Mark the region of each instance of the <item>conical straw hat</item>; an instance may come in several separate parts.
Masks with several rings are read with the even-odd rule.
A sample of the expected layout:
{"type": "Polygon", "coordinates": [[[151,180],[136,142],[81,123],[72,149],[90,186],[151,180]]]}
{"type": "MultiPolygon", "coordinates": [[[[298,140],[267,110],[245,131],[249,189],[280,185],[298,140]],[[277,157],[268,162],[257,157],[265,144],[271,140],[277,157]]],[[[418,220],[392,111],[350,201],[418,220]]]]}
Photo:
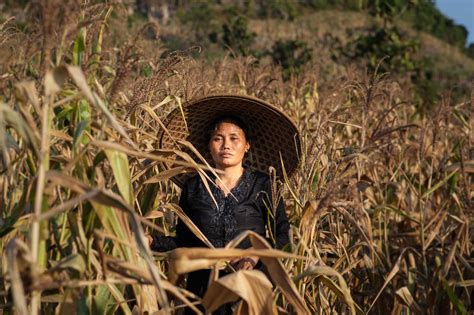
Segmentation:
{"type": "MultiPolygon", "coordinates": [[[[208,147],[210,126],[217,117],[224,115],[238,116],[247,126],[251,137],[251,151],[244,159],[244,166],[269,174],[269,167],[273,166],[277,171],[277,175],[281,178],[283,170],[280,160],[283,160],[285,171],[289,177],[294,172],[298,165],[301,148],[299,134],[295,125],[287,115],[274,106],[260,99],[254,97],[238,95],[213,95],[188,102],[182,105],[182,110],[178,107],[168,115],[164,123],[167,130],[161,130],[158,134],[159,148],[171,150],[180,149],[190,153],[187,149],[177,147],[177,140],[186,140],[192,143],[209,164],[214,166],[208,147]]],[[[173,181],[182,187],[190,174],[183,174],[174,177],[173,181]]],[[[165,168],[170,169],[172,165],[164,164],[165,168]]],[[[200,162],[196,156],[196,162],[200,162]]]]}

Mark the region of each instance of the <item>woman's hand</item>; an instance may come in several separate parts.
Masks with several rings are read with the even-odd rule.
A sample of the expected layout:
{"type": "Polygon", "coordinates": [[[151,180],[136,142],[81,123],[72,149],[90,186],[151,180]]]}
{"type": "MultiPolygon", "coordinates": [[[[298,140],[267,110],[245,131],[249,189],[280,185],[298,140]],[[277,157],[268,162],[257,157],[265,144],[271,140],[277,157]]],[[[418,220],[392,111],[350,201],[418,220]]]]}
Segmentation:
{"type": "Polygon", "coordinates": [[[145,236],[147,240],[149,246],[151,247],[151,246],[153,242],[153,237],[152,235],[147,233],[146,235],[145,233],[145,236]]]}
{"type": "Polygon", "coordinates": [[[230,263],[233,268],[237,270],[252,270],[257,264],[259,260],[259,256],[250,256],[246,257],[233,259],[230,263]]]}

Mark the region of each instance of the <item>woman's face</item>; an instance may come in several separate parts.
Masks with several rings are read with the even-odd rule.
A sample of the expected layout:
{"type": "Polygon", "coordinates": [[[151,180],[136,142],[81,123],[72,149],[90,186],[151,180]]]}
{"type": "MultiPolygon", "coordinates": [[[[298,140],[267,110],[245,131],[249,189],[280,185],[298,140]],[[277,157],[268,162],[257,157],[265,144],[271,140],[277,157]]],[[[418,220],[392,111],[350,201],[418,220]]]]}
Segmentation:
{"type": "Polygon", "coordinates": [[[210,138],[209,147],[211,155],[217,169],[223,169],[235,166],[241,165],[246,151],[250,148],[250,144],[247,141],[243,130],[238,126],[230,122],[223,121],[219,123],[210,138]]]}

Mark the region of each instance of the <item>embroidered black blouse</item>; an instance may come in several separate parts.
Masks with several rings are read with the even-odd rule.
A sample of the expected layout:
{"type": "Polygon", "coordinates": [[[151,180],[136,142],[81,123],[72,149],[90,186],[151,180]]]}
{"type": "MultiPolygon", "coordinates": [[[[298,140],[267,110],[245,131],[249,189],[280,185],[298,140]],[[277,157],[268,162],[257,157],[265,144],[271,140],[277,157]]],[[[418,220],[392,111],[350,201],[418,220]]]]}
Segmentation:
{"type": "MultiPolygon", "coordinates": [[[[271,194],[271,182],[268,176],[260,172],[246,169],[236,185],[226,197],[222,190],[210,183],[211,190],[216,202],[214,202],[199,176],[197,175],[189,179],[184,185],[179,204],[183,210],[215,247],[223,247],[238,234],[246,230],[251,230],[265,237],[267,227],[275,240],[274,247],[281,248],[289,242],[288,232],[289,226],[282,198],[278,200],[276,209],[272,209],[271,194]]],[[[206,247],[206,245],[195,236],[180,219],[176,228],[176,237],[153,236],[152,250],[167,251],[179,247],[206,247]]],[[[251,246],[247,239],[240,244],[239,248],[247,248],[251,246]]]]}

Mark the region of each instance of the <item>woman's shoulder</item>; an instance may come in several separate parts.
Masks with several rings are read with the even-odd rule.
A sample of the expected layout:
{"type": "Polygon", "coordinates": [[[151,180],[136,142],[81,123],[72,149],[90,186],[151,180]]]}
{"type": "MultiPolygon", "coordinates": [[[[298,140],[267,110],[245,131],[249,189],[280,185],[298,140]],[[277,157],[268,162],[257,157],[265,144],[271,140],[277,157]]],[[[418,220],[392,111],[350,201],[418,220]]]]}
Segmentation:
{"type": "MultiPolygon", "coordinates": [[[[272,181],[269,175],[265,173],[258,170],[252,169],[247,169],[243,179],[249,183],[253,182],[260,187],[266,187],[270,185],[272,181]]],[[[203,186],[202,183],[202,179],[200,175],[196,173],[188,178],[184,183],[183,190],[187,190],[189,192],[195,191],[203,186]]],[[[215,177],[211,174],[208,174],[211,180],[215,177]]]]}
{"type": "Polygon", "coordinates": [[[263,181],[270,181],[271,179],[269,175],[268,174],[258,170],[252,169],[250,171],[256,179],[256,180],[263,181]]]}
{"type": "Polygon", "coordinates": [[[197,173],[194,174],[189,177],[184,183],[183,188],[182,186],[183,191],[187,191],[188,195],[189,194],[203,193],[207,189],[205,187],[213,182],[215,177],[212,173],[209,172],[204,175],[197,173]],[[207,185],[203,182],[207,180],[207,185]]]}
{"type": "Polygon", "coordinates": [[[255,182],[255,186],[258,187],[262,188],[266,190],[270,189],[272,181],[271,177],[267,174],[258,170],[251,170],[252,177],[253,177],[255,182]]]}
{"type": "Polygon", "coordinates": [[[184,190],[192,190],[196,188],[201,180],[199,174],[196,173],[192,175],[184,182],[183,189],[184,190]]]}

